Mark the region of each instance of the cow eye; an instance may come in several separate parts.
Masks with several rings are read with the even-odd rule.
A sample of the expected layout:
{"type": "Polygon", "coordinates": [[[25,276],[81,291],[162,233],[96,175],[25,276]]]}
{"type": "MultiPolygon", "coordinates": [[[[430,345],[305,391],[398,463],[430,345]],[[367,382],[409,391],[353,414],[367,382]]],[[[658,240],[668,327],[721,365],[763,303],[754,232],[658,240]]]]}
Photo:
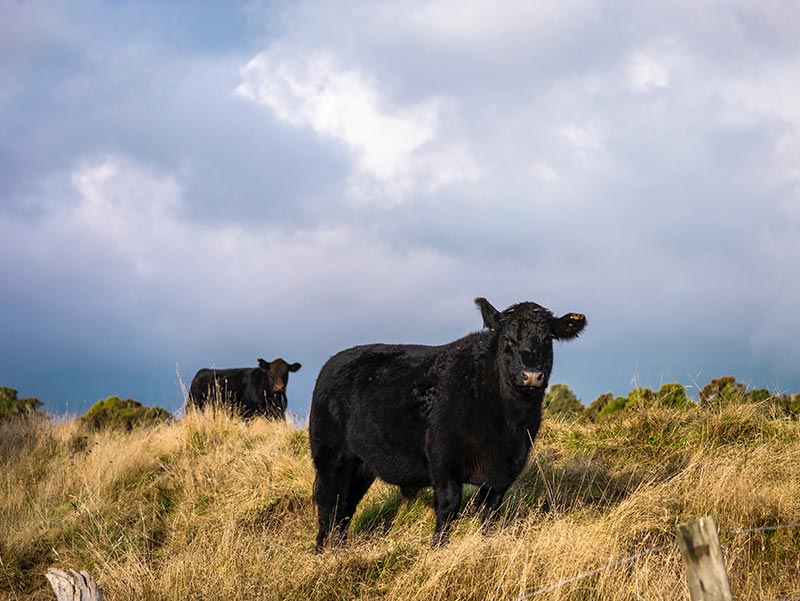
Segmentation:
{"type": "Polygon", "coordinates": [[[517,341],[512,338],[507,336],[504,336],[504,346],[506,351],[511,351],[517,343],[515,342],[517,341]]]}

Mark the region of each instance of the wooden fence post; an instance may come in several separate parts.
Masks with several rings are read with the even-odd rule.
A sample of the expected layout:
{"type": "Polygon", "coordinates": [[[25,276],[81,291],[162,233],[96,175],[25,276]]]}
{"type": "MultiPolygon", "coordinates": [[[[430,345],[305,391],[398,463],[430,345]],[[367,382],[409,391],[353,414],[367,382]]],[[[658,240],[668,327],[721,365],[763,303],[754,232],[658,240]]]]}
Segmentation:
{"type": "Polygon", "coordinates": [[[677,537],[686,569],[687,580],[691,601],[733,601],[718,535],[716,522],[714,516],[709,516],[684,524],[678,524],[677,529],[677,537]]]}
{"type": "Polygon", "coordinates": [[[84,571],[79,573],[73,570],[66,571],[56,568],[50,567],[45,575],[52,587],[58,601],[103,601],[103,595],[96,583],[88,573],[84,571]]]}

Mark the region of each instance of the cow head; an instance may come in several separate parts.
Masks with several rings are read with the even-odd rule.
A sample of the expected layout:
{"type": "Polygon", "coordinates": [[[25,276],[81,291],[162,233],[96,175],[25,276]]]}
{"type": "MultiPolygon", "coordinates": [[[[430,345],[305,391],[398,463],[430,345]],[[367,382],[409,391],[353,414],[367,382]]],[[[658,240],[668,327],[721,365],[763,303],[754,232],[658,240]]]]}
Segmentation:
{"type": "Polygon", "coordinates": [[[265,393],[268,398],[285,409],[287,403],[286,394],[286,388],[288,384],[289,372],[297,372],[301,367],[300,363],[296,363],[289,364],[281,358],[268,362],[260,358],[258,360],[259,367],[266,372],[267,379],[266,389],[265,393]]]}
{"type": "Polygon", "coordinates": [[[514,305],[501,312],[496,309],[484,298],[479,298],[474,301],[480,309],[485,326],[496,335],[497,347],[497,360],[500,378],[500,385],[505,389],[513,389],[516,393],[529,395],[538,391],[542,394],[548,383],[552,367],[553,355],[553,339],[568,340],[577,337],[586,326],[586,317],[578,313],[569,313],[561,317],[554,317],[550,311],[535,303],[525,302],[514,305]]]}

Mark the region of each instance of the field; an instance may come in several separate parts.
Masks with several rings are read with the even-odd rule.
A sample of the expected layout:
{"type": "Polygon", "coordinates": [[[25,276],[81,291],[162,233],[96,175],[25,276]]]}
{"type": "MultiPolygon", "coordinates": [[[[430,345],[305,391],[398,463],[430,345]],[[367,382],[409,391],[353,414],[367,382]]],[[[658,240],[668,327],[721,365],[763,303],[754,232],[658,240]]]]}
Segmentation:
{"type": "Polygon", "coordinates": [[[526,469],[508,495],[497,522],[483,528],[468,503],[473,489],[464,488],[465,508],[447,547],[430,548],[434,520],[429,489],[412,502],[402,500],[396,488],[377,482],[357,510],[348,546],[313,554],[316,520],[311,494],[314,476],[305,429],[258,419],[245,424],[220,412],[192,413],[180,420],[126,431],[84,432],[78,422],[19,419],[0,422],[0,599],[55,599],[43,575],[49,566],[88,570],[97,580],[108,600],[393,599],[515,599],[576,575],[644,551],[657,550],[530,598],[541,600],[671,600],[688,598],[680,555],[674,537],[675,524],[709,514],[716,516],[736,600],[800,599],[800,527],[744,532],[738,530],[800,523],[800,421],[774,415],[768,403],[734,403],[714,409],[633,408],[602,421],[546,419],[526,469]]]}

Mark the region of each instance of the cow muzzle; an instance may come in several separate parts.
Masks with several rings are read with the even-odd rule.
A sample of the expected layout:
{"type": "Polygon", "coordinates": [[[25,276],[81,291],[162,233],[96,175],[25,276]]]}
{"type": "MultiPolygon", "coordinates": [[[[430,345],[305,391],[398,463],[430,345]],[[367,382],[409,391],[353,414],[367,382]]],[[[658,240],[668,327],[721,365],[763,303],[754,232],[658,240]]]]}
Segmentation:
{"type": "Polygon", "coordinates": [[[545,375],[541,370],[528,369],[520,371],[518,380],[519,384],[518,385],[523,388],[540,388],[544,386],[545,382],[545,375]]]}

